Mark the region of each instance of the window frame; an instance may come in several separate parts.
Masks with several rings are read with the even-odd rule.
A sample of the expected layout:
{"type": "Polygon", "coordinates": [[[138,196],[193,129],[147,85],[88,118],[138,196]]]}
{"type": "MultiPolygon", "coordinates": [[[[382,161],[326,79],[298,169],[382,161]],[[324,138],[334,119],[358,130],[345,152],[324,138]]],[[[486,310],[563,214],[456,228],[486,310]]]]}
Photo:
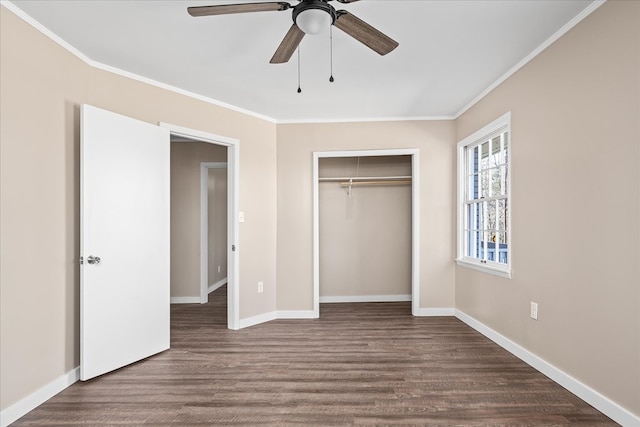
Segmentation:
{"type": "Polygon", "coordinates": [[[511,224],[512,201],[511,196],[511,186],[512,166],[511,157],[512,149],[511,112],[510,111],[457,143],[457,252],[456,261],[458,265],[510,279],[512,272],[512,254],[513,236],[511,224]],[[467,151],[479,145],[500,135],[508,131],[508,146],[506,162],[507,173],[505,178],[507,211],[505,220],[506,224],[507,258],[507,264],[495,261],[484,260],[466,255],[467,242],[468,238],[465,228],[467,211],[467,202],[466,198],[468,182],[467,177],[467,151]]]}

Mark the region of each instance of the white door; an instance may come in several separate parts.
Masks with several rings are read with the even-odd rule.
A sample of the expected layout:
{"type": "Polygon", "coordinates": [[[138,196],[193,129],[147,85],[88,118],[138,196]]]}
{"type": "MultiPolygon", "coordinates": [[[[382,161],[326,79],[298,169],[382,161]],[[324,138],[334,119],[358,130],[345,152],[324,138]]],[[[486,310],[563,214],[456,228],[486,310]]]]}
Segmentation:
{"type": "Polygon", "coordinates": [[[84,259],[81,265],[80,378],[86,380],[129,364],[169,348],[169,306],[170,302],[169,275],[170,249],[169,243],[170,181],[170,153],[169,130],[87,105],[82,105],[81,116],[81,255],[84,259]]]}

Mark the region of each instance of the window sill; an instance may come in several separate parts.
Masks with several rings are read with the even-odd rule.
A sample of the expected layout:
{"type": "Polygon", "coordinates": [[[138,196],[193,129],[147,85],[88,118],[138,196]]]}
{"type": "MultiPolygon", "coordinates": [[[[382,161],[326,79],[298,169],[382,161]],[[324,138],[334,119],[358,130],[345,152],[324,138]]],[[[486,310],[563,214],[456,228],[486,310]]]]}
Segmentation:
{"type": "Polygon", "coordinates": [[[487,265],[481,265],[477,263],[464,260],[465,259],[456,259],[457,264],[460,266],[469,268],[486,273],[509,279],[511,279],[511,270],[504,268],[497,268],[487,265]]]}

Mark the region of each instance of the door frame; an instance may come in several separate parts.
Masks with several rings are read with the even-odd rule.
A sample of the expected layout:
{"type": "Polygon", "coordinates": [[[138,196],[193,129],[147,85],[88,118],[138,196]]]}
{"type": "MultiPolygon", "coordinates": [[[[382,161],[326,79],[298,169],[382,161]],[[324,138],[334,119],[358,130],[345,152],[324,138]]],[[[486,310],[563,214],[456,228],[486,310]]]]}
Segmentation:
{"type": "Polygon", "coordinates": [[[200,265],[201,269],[200,274],[201,289],[200,287],[200,303],[204,304],[208,302],[209,286],[209,267],[208,263],[209,245],[208,225],[209,215],[208,203],[209,199],[208,184],[208,173],[210,169],[228,169],[227,162],[201,162],[200,185],[200,249],[201,247],[200,265]]]}
{"type": "Polygon", "coordinates": [[[236,139],[162,122],[158,126],[168,129],[172,136],[182,137],[198,141],[227,147],[227,175],[228,179],[227,190],[227,213],[228,217],[227,230],[227,314],[228,329],[239,330],[240,297],[239,286],[239,274],[240,268],[238,243],[239,239],[239,164],[240,141],[236,139]]]}
{"type": "Polygon", "coordinates": [[[412,316],[420,316],[420,304],[420,184],[419,171],[420,167],[419,154],[419,149],[387,149],[385,150],[363,150],[339,151],[313,152],[313,297],[314,317],[319,318],[319,290],[320,286],[319,267],[320,247],[319,226],[319,158],[353,157],[389,156],[408,155],[412,156],[412,287],[412,316]]]}

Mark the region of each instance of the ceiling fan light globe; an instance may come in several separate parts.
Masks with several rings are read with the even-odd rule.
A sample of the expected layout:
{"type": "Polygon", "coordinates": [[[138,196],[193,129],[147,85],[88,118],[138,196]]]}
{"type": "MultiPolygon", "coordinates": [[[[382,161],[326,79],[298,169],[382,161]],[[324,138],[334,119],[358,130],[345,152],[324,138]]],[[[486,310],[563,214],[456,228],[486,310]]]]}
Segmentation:
{"type": "Polygon", "coordinates": [[[319,34],[329,28],[332,22],[331,15],[325,11],[320,9],[308,9],[299,13],[295,18],[296,24],[305,34],[312,35],[319,34]]]}

